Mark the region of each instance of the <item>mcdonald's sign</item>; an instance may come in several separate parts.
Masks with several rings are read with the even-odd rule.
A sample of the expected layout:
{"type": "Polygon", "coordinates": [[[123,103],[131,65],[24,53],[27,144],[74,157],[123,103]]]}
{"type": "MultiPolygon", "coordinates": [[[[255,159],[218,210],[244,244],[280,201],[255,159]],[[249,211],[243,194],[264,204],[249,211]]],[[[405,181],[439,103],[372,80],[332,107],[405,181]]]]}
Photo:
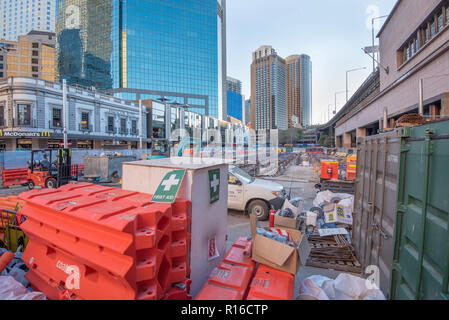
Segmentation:
{"type": "Polygon", "coordinates": [[[0,130],[0,137],[20,138],[32,138],[47,137],[51,137],[51,133],[48,131],[44,130],[41,132],[36,132],[16,131],[5,131],[1,129],[0,130]]]}

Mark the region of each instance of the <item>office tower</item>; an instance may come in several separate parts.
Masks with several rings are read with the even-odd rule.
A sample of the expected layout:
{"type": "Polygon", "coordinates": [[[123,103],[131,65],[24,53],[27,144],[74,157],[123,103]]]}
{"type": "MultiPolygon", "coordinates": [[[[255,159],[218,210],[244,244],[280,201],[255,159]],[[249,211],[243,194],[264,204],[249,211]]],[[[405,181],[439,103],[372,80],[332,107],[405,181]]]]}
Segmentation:
{"type": "Polygon", "coordinates": [[[251,67],[251,117],[252,127],[257,130],[262,129],[277,129],[284,130],[288,129],[287,118],[286,72],[286,64],[285,60],[278,56],[275,50],[270,46],[262,46],[251,55],[253,60],[251,67]]]}
{"type": "Polygon", "coordinates": [[[33,30],[37,31],[54,32],[55,28],[55,8],[56,0],[0,0],[0,39],[14,41],[18,39],[18,36],[27,34],[33,30]]]}
{"type": "Polygon", "coordinates": [[[189,105],[191,110],[218,118],[225,119],[227,115],[226,80],[226,0],[130,0],[124,1],[102,0],[65,0],[60,2],[57,11],[57,47],[59,79],[67,79],[68,83],[74,83],[106,90],[121,98],[130,100],[167,98],[172,102],[189,105]]]}
{"type": "Polygon", "coordinates": [[[245,99],[245,104],[244,115],[245,113],[244,121],[243,121],[246,126],[250,121],[251,123],[251,99],[247,99],[246,101],[245,99]]]}
{"type": "Polygon", "coordinates": [[[242,85],[241,81],[227,76],[227,100],[228,116],[230,116],[241,121],[243,121],[244,102],[244,98],[241,93],[241,89],[242,85]]]}
{"type": "Polygon", "coordinates": [[[300,74],[301,110],[301,116],[300,121],[302,126],[305,127],[312,125],[312,64],[310,56],[303,54],[300,57],[300,74]]]}
{"type": "Polygon", "coordinates": [[[231,91],[236,93],[241,94],[242,84],[243,83],[239,80],[228,76],[227,79],[227,85],[228,91],[231,91]]]}
{"type": "Polygon", "coordinates": [[[299,126],[301,117],[301,64],[301,59],[299,55],[293,55],[286,58],[287,70],[287,117],[289,129],[290,128],[299,126]]]}
{"type": "Polygon", "coordinates": [[[17,76],[24,76],[44,79],[50,81],[54,81],[55,77],[55,34],[53,33],[38,31],[30,31],[27,35],[19,36],[17,41],[0,40],[0,79],[17,76]]]}
{"type": "Polygon", "coordinates": [[[289,127],[297,127],[299,126],[306,127],[311,125],[312,85],[312,64],[308,55],[293,55],[286,58],[287,68],[287,108],[288,112],[287,115],[289,127]]]}

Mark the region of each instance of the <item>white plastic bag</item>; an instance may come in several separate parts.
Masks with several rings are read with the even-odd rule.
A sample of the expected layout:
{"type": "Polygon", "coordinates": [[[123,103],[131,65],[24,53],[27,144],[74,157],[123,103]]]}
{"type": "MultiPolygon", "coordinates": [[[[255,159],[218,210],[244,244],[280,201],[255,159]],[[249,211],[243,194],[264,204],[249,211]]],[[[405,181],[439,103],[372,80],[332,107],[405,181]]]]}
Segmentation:
{"type": "Polygon", "coordinates": [[[6,277],[0,277],[0,300],[46,300],[45,294],[38,292],[31,292],[26,289],[23,285],[16,281],[13,277],[8,276],[6,277]]]}
{"type": "Polygon", "coordinates": [[[319,192],[313,202],[313,206],[317,207],[324,203],[331,203],[332,198],[338,198],[343,200],[346,199],[350,199],[350,198],[354,199],[354,196],[349,194],[341,193],[334,193],[328,190],[320,192],[319,192]]]}
{"type": "Polygon", "coordinates": [[[301,284],[299,289],[299,293],[300,295],[304,295],[316,298],[318,300],[330,300],[326,293],[325,293],[321,287],[324,283],[328,281],[332,281],[332,279],[322,276],[315,275],[305,279],[301,284]]]}
{"type": "Polygon", "coordinates": [[[385,296],[374,284],[367,280],[348,274],[342,273],[334,280],[319,275],[312,276],[304,280],[300,285],[299,294],[309,296],[319,300],[385,300],[385,296]]]}
{"type": "Polygon", "coordinates": [[[336,278],[334,282],[334,286],[336,294],[336,299],[339,300],[385,300],[385,297],[381,291],[372,283],[368,280],[361,278],[348,274],[342,273],[336,278]]]}

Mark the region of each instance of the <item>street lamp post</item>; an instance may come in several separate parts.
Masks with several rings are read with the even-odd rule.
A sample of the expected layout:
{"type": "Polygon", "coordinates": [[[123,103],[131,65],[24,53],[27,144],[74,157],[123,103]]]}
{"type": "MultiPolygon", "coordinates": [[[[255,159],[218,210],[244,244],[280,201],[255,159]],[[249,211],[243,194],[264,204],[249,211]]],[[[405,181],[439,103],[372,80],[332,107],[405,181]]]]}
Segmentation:
{"type": "Polygon", "coordinates": [[[361,70],[365,70],[366,68],[367,67],[364,67],[360,68],[353,69],[346,71],[346,102],[348,102],[348,92],[349,94],[348,85],[348,74],[351,72],[353,72],[361,70]]]}
{"type": "MultiPolygon", "coordinates": [[[[372,19],[372,46],[373,50],[375,46],[375,34],[374,21],[377,20],[388,17],[388,15],[383,15],[385,16],[376,17],[372,19]]],[[[373,52],[373,74],[375,71],[375,67],[376,69],[375,62],[375,58],[374,60],[375,54],[375,52],[373,52]]]]}
{"type": "Polygon", "coordinates": [[[337,112],[337,95],[340,94],[347,92],[345,91],[338,91],[340,92],[336,92],[335,95],[335,107],[334,114],[338,113],[337,112]]]}

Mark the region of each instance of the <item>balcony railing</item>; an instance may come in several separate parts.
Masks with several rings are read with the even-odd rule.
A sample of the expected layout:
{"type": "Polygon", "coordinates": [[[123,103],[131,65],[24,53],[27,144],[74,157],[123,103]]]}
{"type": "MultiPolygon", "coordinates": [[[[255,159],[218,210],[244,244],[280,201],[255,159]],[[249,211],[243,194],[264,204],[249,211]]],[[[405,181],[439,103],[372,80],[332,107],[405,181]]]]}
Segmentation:
{"type": "Polygon", "coordinates": [[[119,133],[123,135],[127,135],[129,134],[129,130],[126,128],[120,128],[120,129],[119,133]]]}

